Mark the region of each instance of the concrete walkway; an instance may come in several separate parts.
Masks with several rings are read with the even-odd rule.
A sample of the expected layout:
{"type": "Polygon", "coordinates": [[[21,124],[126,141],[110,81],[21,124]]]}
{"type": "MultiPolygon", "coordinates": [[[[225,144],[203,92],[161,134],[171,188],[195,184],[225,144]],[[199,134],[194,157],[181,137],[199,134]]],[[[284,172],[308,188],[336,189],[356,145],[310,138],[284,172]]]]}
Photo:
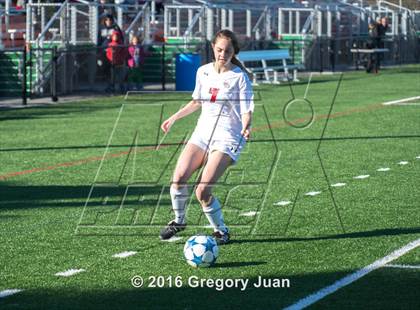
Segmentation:
{"type": "MultiPolygon", "coordinates": [[[[57,105],[62,103],[73,102],[102,98],[108,98],[116,96],[125,96],[120,94],[112,94],[101,92],[97,92],[87,93],[89,92],[70,95],[66,95],[58,96],[58,101],[52,101],[51,97],[33,98],[34,99],[27,98],[27,104],[23,106],[23,101],[21,97],[5,98],[0,97],[0,109],[13,109],[35,107],[48,106],[57,105]]],[[[148,92],[161,92],[161,84],[151,84],[145,86],[143,91],[148,92]]],[[[166,91],[170,92],[175,90],[175,83],[166,83],[166,91]]]]}
{"type": "Polygon", "coordinates": [[[75,95],[60,96],[56,102],[52,101],[51,97],[46,97],[30,99],[27,99],[27,104],[23,105],[22,98],[0,98],[0,109],[15,109],[24,108],[37,107],[57,105],[63,103],[79,101],[99,98],[104,97],[111,97],[112,95],[107,94],[102,95],[97,93],[93,94],[75,95]]]}

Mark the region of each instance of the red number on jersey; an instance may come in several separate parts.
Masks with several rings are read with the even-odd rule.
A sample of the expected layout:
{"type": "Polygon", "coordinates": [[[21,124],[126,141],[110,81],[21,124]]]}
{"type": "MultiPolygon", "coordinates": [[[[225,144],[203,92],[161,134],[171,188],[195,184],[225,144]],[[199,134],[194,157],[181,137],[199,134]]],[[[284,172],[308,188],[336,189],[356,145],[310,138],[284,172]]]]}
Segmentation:
{"type": "Polygon", "coordinates": [[[209,92],[211,95],[210,102],[215,102],[216,100],[217,95],[219,90],[218,88],[211,88],[210,87],[209,92]]]}

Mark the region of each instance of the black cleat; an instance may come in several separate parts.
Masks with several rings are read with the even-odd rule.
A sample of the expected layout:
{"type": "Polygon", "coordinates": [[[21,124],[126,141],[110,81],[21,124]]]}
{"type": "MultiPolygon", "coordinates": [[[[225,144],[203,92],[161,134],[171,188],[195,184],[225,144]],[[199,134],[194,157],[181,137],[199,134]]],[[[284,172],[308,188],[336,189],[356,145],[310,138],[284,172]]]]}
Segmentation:
{"type": "Polygon", "coordinates": [[[223,232],[217,231],[212,234],[212,235],[215,239],[218,245],[223,245],[229,243],[230,239],[230,236],[229,231],[223,232]]]}
{"type": "Polygon", "coordinates": [[[179,232],[184,230],[186,228],[186,224],[180,224],[176,223],[173,219],[173,221],[170,221],[166,227],[161,230],[160,235],[160,239],[163,240],[167,240],[174,236],[179,232]]]}

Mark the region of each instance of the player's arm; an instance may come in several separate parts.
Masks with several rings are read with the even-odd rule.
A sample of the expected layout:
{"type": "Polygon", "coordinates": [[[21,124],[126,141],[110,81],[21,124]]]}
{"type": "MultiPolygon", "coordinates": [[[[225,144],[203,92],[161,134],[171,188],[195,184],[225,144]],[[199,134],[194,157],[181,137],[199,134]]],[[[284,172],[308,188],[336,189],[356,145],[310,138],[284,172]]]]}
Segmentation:
{"type": "Polygon", "coordinates": [[[250,110],[249,112],[242,114],[242,129],[241,133],[246,140],[247,140],[250,138],[251,128],[252,117],[252,113],[250,110]]]}
{"type": "Polygon", "coordinates": [[[201,106],[201,105],[200,101],[196,100],[191,100],[188,104],[183,107],[178,111],[162,123],[161,128],[165,133],[168,132],[175,121],[180,119],[198,110],[201,106]]]}

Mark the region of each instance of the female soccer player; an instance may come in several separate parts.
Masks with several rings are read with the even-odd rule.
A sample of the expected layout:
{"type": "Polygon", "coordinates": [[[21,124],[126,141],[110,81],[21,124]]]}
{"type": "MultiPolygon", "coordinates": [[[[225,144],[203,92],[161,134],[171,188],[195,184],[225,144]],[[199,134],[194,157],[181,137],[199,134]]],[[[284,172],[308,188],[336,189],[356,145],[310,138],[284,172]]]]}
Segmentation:
{"type": "Polygon", "coordinates": [[[190,102],[162,123],[161,128],[165,133],[169,131],[174,122],[188,115],[201,108],[201,114],[194,131],[178,160],[171,185],[170,192],[175,219],[169,222],[161,232],[159,237],[165,241],[186,228],[185,210],[188,199],[187,181],[196,170],[204,166],[195,190],[196,195],[209,222],[214,230],[213,236],[220,245],[229,242],[229,231],[224,222],[220,202],[212,193],[212,187],[223,174],[230,165],[236,162],[245,143],[250,137],[250,126],[254,107],[252,86],[245,69],[235,56],[239,51],[238,41],[234,33],[228,30],[221,30],[215,36],[212,42],[212,47],[214,54],[214,62],[201,66],[198,70],[196,77],[196,85],[190,102]]]}

